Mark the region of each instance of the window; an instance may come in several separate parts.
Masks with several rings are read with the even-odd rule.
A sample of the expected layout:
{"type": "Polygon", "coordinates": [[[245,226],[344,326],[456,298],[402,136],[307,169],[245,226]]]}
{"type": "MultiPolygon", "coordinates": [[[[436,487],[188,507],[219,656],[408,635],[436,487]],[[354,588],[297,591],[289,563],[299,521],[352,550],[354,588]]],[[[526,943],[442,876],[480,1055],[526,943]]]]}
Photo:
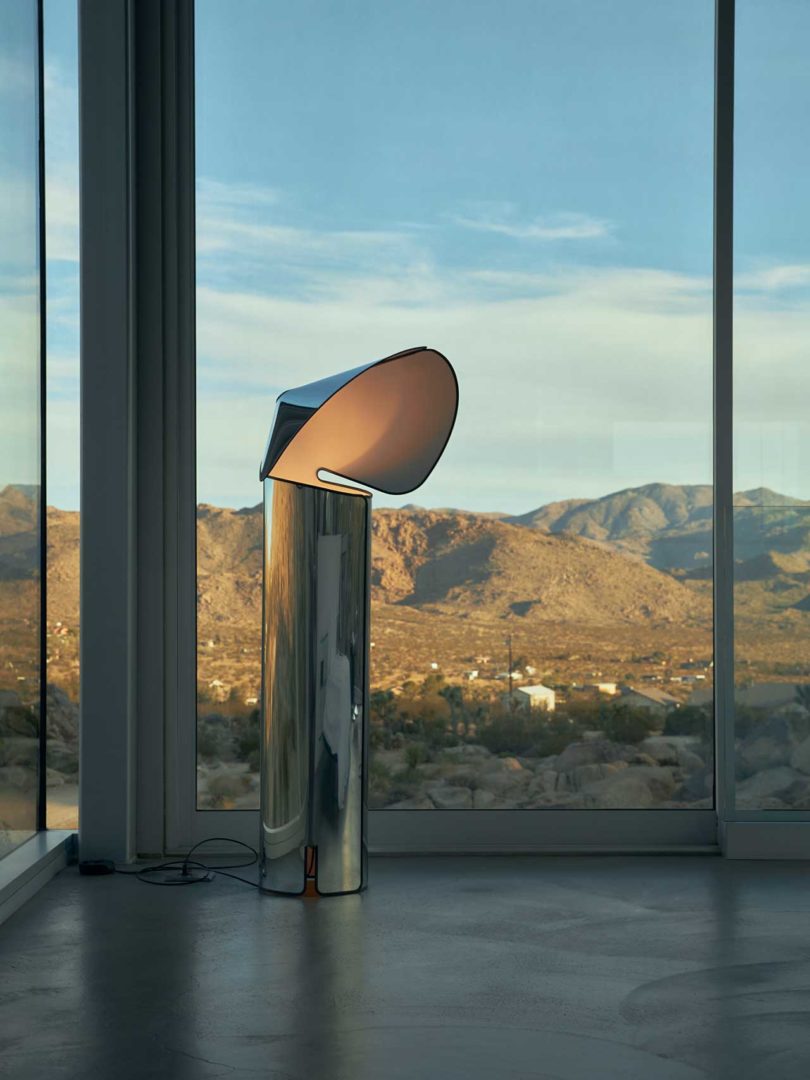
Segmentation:
{"type": "Polygon", "coordinates": [[[198,555],[198,807],[249,808],[257,805],[261,512],[257,465],[279,391],[419,343],[442,349],[457,366],[462,394],[458,423],[444,459],[411,506],[380,495],[374,501],[370,806],[404,809],[712,807],[711,209],[714,9],[707,0],[671,5],[546,2],[473,5],[278,4],[196,3],[198,555]]]}
{"type": "Polygon", "coordinates": [[[41,824],[40,716],[42,676],[41,627],[42,601],[42,474],[40,232],[41,197],[39,155],[40,64],[37,3],[24,0],[0,6],[0,127],[3,149],[0,177],[0,370],[3,388],[0,397],[0,856],[32,835],[41,824]]]}
{"type": "Polygon", "coordinates": [[[810,427],[806,408],[810,384],[810,227],[806,195],[810,150],[802,132],[810,99],[810,79],[803,45],[810,33],[810,8],[790,0],[737,0],[735,144],[735,494],[734,498],[736,743],[736,805],[739,810],[810,810],[810,449],[810,427]]]}
{"type": "Polygon", "coordinates": [[[49,828],[76,829],[78,821],[79,619],[79,403],[78,70],[77,13],[75,5],[46,0],[44,11],[46,165],[45,176],[46,212],[47,346],[46,369],[47,410],[48,546],[47,681],[47,820],[49,828]]]}

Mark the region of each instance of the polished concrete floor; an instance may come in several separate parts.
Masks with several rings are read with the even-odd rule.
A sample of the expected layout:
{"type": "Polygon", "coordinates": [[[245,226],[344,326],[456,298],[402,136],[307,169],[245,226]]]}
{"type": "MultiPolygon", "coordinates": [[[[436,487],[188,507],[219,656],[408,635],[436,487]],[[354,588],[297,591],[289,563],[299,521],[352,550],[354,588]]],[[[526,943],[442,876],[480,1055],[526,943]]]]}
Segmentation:
{"type": "Polygon", "coordinates": [[[271,1080],[455,1080],[545,1078],[672,1080],[691,1078],[803,1080],[810,1076],[810,865],[727,862],[717,857],[469,857],[372,860],[371,889],[361,896],[316,901],[269,898],[225,878],[188,888],[153,888],[124,877],[84,878],[68,868],[0,928],[0,1075],[18,1080],[262,1077],[271,1080]]]}

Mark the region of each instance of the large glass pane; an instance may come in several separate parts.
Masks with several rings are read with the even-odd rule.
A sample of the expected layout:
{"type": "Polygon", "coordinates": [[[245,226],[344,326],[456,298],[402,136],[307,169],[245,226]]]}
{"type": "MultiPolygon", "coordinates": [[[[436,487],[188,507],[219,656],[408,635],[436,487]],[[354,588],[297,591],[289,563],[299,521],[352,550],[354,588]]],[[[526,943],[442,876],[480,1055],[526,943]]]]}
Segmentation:
{"type": "Polygon", "coordinates": [[[47,654],[47,823],[49,828],[76,829],[78,824],[79,618],[79,351],[78,208],[78,5],[57,0],[45,0],[44,11],[45,112],[46,144],[47,357],[46,374],[47,406],[48,575],[47,654]]]}
{"type": "Polygon", "coordinates": [[[810,208],[806,191],[810,170],[810,144],[804,133],[810,100],[810,71],[805,54],[810,27],[810,6],[797,0],[737,0],[735,147],[735,555],[736,733],[736,803],[740,809],[810,809],[810,416],[810,208]]]}
{"type": "Polygon", "coordinates": [[[39,197],[38,139],[39,123],[37,4],[31,0],[0,4],[0,302],[0,554],[0,856],[37,830],[39,759],[41,549],[40,508],[41,456],[40,402],[39,197]]]}
{"type": "Polygon", "coordinates": [[[404,808],[703,807],[712,805],[711,414],[711,223],[714,12],[710,0],[654,5],[642,0],[559,0],[326,4],[197,1],[199,806],[256,806],[260,612],[260,491],[256,471],[277,392],[416,344],[438,347],[456,364],[462,393],[458,424],[446,454],[425,487],[409,498],[376,497],[373,526],[371,806],[404,808]]]}

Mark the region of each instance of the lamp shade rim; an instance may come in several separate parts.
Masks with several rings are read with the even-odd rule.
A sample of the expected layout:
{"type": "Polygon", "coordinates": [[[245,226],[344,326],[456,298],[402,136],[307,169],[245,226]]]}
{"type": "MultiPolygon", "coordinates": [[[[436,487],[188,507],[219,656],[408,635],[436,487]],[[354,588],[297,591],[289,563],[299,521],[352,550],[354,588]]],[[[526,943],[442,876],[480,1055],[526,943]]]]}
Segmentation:
{"type": "MultiPolygon", "coordinates": [[[[260,481],[269,478],[364,496],[371,494],[355,487],[347,487],[322,479],[321,472],[327,472],[337,478],[390,495],[402,495],[413,491],[425,482],[442,456],[455,425],[459,401],[458,379],[450,361],[437,349],[421,346],[403,350],[384,358],[284,392],[277,398],[276,409],[260,471],[260,481]],[[378,393],[384,398],[379,403],[361,389],[344,429],[352,434],[376,424],[376,434],[367,436],[373,444],[360,449],[354,461],[328,461],[329,451],[325,452],[326,460],[312,460],[317,439],[311,422],[319,416],[318,431],[324,431],[324,418],[331,410],[321,411],[336,398],[363,377],[394,363],[423,355],[425,363],[437,359],[443,368],[444,387],[440,395],[431,394],[423,374],[393,375],[393,397],[414,396],[412,387],[417,386],[419,401],[409,403],[385,401],[386,386],[392,386],[391,378],[378,393]],[[423,449],[423,432],[412,433],[420,402],[431,415],[427,449],[423,449]],[[299,451],[299,460],[292,462],[296,449],[293,445],[304,433],[308,447],[299,451]],[[385,403],[389,406],[389,415],[382,420],[378,414],[385,403]],[[378,467],[372,463],[381,452],[387,463],[378,467]],[[397,447],[400,451],[400,461],[396,457],[397,447]]],[[[351,436],[341,442],[336,434],[334,416],[329,437],[333,446],[351,441],[351,436]]]]}

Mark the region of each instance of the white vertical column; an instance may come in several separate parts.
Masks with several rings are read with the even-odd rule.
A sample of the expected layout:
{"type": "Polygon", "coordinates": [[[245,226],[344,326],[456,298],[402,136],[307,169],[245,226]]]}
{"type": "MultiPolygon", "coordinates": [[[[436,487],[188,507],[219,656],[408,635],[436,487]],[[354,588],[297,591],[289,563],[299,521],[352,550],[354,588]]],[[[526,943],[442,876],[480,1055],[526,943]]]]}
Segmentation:
{"type": "MultiPolygon", "coordinates": [[[[134,853],[159,854],[166,845],[166,728],[194,698],[194,589],[193,410],[194,283],[193,0],[80,0],[81,317],[82,321],[82,502],[80,839],[83,857],[131,858],[134,853]],[[179,499],[179,470],[191,475],[191,498],[179,499]],[[178,686],[191,683],[182,701],[178,686]]],[[[185,762],[193,778],[193,751],[185,762]]]]}
{"type": "Polygon", "coordinates": [[[81,607],[80,858],[130,859],[134,847],[135,703],[132,676],[135,648],[135,588],[133,551],[135,532],[134,467],[134,340],[132,251],[131,118],[131,20],[128,0],[79,0],[80,213],[81,351],[81,607]]]}

